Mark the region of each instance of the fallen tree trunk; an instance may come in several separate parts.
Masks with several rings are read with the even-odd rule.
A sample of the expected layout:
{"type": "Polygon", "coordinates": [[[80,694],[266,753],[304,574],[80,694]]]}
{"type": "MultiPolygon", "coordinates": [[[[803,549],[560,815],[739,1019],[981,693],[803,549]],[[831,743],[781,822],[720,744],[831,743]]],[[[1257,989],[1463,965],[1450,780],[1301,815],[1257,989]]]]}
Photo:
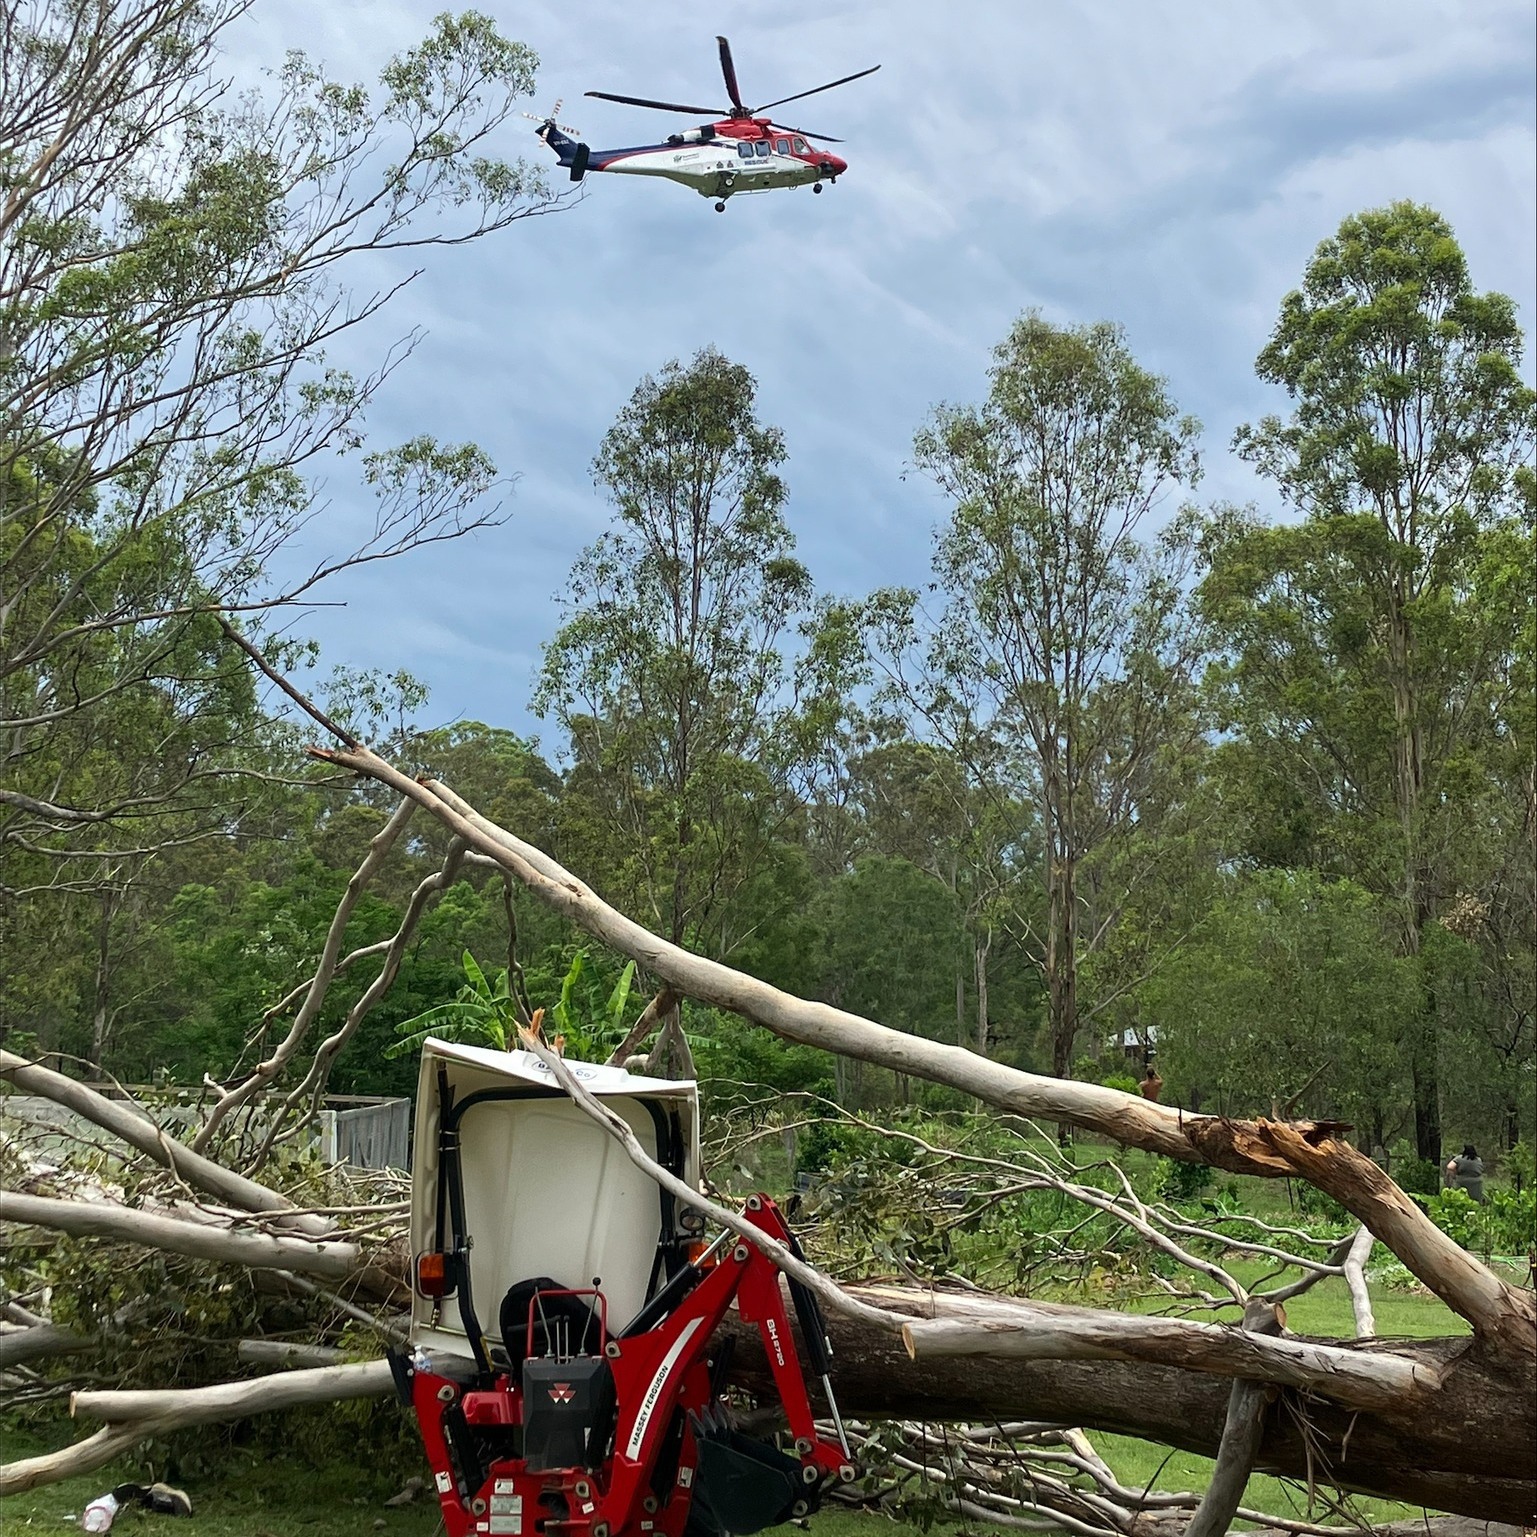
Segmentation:
{"type": "MultiPolygon", "coordinates": [[[[1537,1442],[1531,1416],[1537,1397],[1537,1361],[1515,1382],[1468,1338],[1374,1344],[1441,1385],[1372,1410],[1354,1410],[1288,1389],[1267,1417],[1254,1465],[1260,1471],[1415,1503],[1481,1520],[1529,1523],[1537,1510],[1537,1442]]],[[[978,1422],[1030,1419],[1142,1437],[1213,1458],[1219,1451],[1230,1397],[1230,1380],[1145,1361],[1057,1361],[983,1355],[912,1359],[899,1340],[832,1313],[827,1320],[835,1351],[833,1383],[845,1416],[978,1422]]],[[[970,1294],[929,1292],[891,1285],[854,1285],[847,1290],[866,1305],[941,1319],[968,1313],[975,1305],[970,1294]]],[[[735,1379],[753,1391],[769,1392],[771,1380],[756,1329],[733,1319],[735,1379]]]]}
{"type": "MultiPolygon", "coordinates": [[[[1537,1306],[1531,1292],[1503,1280],[1442,1232],[1386,1174],[1345,1140],[1349,1128],[1326,1122],[1237,1121],[1191,1114],[1104,1087],[1025,1073],[961,1048],[898,1032],[830,1005],[806,1000],[668,942],[614,909],[548,855],[491,822],[438,781],[413,779],[365,748],[349,743],[342,751],[311,749],[317,757],[366,775],[424,806],[470,847],[490,857],[542,902],[680,994],[743,1016],[782,1037],[949,1085],[1008,1113],[1072,1125],[1146,1151],[1249,1175],[1301,1178],[1335,1198],[1474,1330],[1473,1342],[1445,1342],[1440,1354],[1379,1345],[1370,1355],[1381,1377],[1398,1377],[1397,1390],[1370,1404],[1323,1406],[1329,1416],[1383,1413],[1423,1438],[1426,1426],[1461,1422],[1459,1445],[1423,1459],[1380,1457],[1369,1476],[1378,1491],[1398,1498],[1422,1498],[1466,1514],[1525,1519],[1537,1503],[1537,1472],[1529,1450],[1537,1441],[1537,1306]]],[[[1041,1310],[1027,1308],[980,1329],[943,1309],[906,1333],[914,1348],[967,1350],[964,1361],[1040,1355],[1041,1310]]],[[[1304,1436],[1302,1477],[1357,1483],[1350,1418],[1325,1466],[1304,1436]]],[[[1210,1454],[1219,1443],[1228,1390],[1214,1382],[1210,1365],[1187,1374],[1215,1404],[1203,1446],[1210,1454]]],[[[1144,1352],[1130,1369],[1154,1381],[1169,1370],[1168,1358],[1150,1362],[1144,1352]]],[[[1106,1399],[1063,1417],[1070,1422],[1101,1423],[1106,1399]]],[[[1168,1424],[1132,1432],[1185,1444],[1168,1424]]],[[[893,1346],[883,1331],[869,1331],[889,1364],[893,1346]]],[[[920,1361],[922,1370],[944,1377],[943,1359],[920,1361]]],[[[1287,1402],[1307,1403],[1294,1377],[1287,1402]]],[[[890,1404],[887,1412],[917,1414],[914,1404],[890,1404]]],[[[1045,1370],[1093,1370],[1081,1361],[1045,1370]]],[[[1267,1380],[1256,1360],[1253,1380],[1267,1380]]]]}
{"type": "Polygon", "coordinates": [[[365,747],[310,749],[314,756],[372,778],[428,809],[471,848],[488,855],[542,901],[587,932],[658,977],[676,992],[751,1019],[784,1038],[949,1085],[1010,1113],[1068,1124],[1153,1153],[1260,1177],[1301,1177],[1339,1201],[1419,1278],[1496,1349],[1518,1357],[1537,1353],[1537,1304],[1530,1293],[1503,1281],[1443,1233],[1381,1169],[1343,1138],[1344,1129],[1330,1123],[1248,1122],[1188,1113],[1106,1087],[1026,1073],[959,1047],[897,1031],[827,1004],[796,997],[760,980],[672,944],[610,906],[551,857],[483,816],[435,779],[416,780],[365,747]]]}
{"type": "Polygon", "coordinates": [[[43,1322],[34,1325],[9,1328],[0,1333],[0,1370],[64,1355],[85,1353],[97,1347],[94,1339],[50,1322],[43,1322]]]}
{"type": "MultiPolygon", "coordinates": [[[[959,1357],[973,1366],[981,1355],[1007,1373],[1006,1361],[1116,1361],[1188,1374],[1239,1379],[1217,1410],[1214,1441],[1195,1448],[1249,1467],[1258,1463],[1263,1435],[1258,1409],[1268,1385],[1288,1388],[1305,1464],[1294,1476],[1354,1486],[1355,1473],[1341,1479],[1333,1467],[1326,1440],[1311,1434],[1316,1412],[1350,1416],[1338,1436],[1342,1462],[1363,1411],[1375,1411],[1404,1427],[1446,1413],[1456,1396],[1442,1393],[1445,1383],[1470,1352],[1488,1356],[1478,1341],[1430,1341],[1422,1352],[1273,1337],[1281,1332],[1279,1315],[1271,1303],[1251,1302],[1252,1330],[966,1293],[929,1293],[898,1288],[833,1288],[815,1273],[800,1276],[828,1301],[830,1318],[869,1356],[880,1358],[872,1342],[889,1340],[895,1321],[908,1357],[921,1368],[959,1357]],[[1237,1401],[1240,1419],[1251,1418],[1238,1447],[1230,1430],[1237,1401]]],[[[1481,1458],[1470,1462],[1462,1433],[1451,1442],[1460,1462],[1444,1481],[1442,1507],[1494,1519],[1537,1508],[1537,1452],[1529,1415],[1498,1420],[1516,1462],[1496,1465],[1515,1475],[1499,1506],[1467,1504],[1485,1484],[1481,1458]]],[[[591,1095],[563,1062],[526,1031],[520,1033],[524,1046],[538,1055],[574,1100],[620,1141],[633,1161],[675,1194],[757,1242],[786,1271],[806,1269],[669,1175],[645,1154],[625,1122],[591,1095]]],[[[954,1420],[1043,1418],[1039,1404],[1008,1400],[998,1405],[960,1405],[934,1417],[954,1420]]],[[[1506,1362],[1496,1358],[1485,1388],[1524,1391],[1524,1403],[1537,1408],[1537,1360],[1529,1361],[1519,1384],[1510,1381],[1506,1362]]],[[[923,1417],[908,1398],[876,1407],[859,1397],[846,1406],[851,1413],[923,1417]]],[[[1404,1499],[1405,1471],[1390,1459],[1379,1470],[1384,1486],[1362,1490],[1404,1499]]],[[[1094,1412],[1067,1417],[1072,1424],[1099,1424],[1115,1397],[1100,1397],[1094,1412]]],[[[1236,1507],[1244,1481],[1235,1467],[1229,1492],[1236,1507]]],[[[1135,1424],[1117,1422],[1105,1427],[1149,1435],[1135,1424]]],[[[1348,1251],[1363,1256],[1366,1245],[1357,1234],[1348,1251]]],[[[1496,1414],[1486,1402],[1481,1414],[1487,1421],[1496,1414]]],[[[1466,1371],[1460,1389],[1469,1391],[1466,1371]]]]}

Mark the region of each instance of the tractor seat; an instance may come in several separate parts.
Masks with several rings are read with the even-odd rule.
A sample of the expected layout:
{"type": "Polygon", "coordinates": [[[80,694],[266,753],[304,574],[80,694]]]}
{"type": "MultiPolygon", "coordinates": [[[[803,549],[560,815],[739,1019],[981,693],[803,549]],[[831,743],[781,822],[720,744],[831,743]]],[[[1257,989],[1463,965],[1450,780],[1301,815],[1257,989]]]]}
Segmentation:
{"type": "Polygon", "coordinates": [[[563,1292],[561,1283],[549,1277],[533,1277],[514,1284],[505,1295],[499,1309],[499,1329],[512,1373],[516,1374],[527,1357],[553,1356],[598,1355],[603,1347],[602,1330],[598,1314],[583,1297],[571,1295],[546,1296],[535,1303],[532,1336],[529,1325],[530,1306],[538,1292],[563,1292]]]}

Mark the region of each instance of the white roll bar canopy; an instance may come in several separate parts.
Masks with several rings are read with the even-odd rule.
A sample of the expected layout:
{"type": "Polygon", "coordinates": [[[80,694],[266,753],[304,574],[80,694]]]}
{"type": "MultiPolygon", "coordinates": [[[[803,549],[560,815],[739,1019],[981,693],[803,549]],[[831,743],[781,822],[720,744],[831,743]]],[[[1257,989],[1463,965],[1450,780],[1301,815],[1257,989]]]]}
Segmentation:
{"type": "MultiPolygon", "coordinates": [[[[623,1328],[667,1276],[658,1261],[659,1245],[672,1245],[679,1237],[674,1202],[627,1157],[622,1147],[560,1089],[546,1065],[526,1050],[504,1052],[429,1038],[423,1046],[416,1107],[410,1232],[413,1257],[451,1245],[449,1190],[441,1188],[443,1091],[446,1086],[459,1139],[458,1161],[475,1312],[483,1335],[496,1342],[501,1299],[519,1281],[545,1276],[570,1289],[599,1285],[606,1296],[611,1328],[623,1328]]],[[[698,1093],[695,1082],[643,1078],[617,1067],[569,1062],[576,1079],[626,1119],[646,1152],[697,1188],[700,1176],[698,1093]]],[[[412,1291],[411,1342],[420,1348],[462,1357],[469,1345],[456,1301],[426,1299],[412,1291]]]]}

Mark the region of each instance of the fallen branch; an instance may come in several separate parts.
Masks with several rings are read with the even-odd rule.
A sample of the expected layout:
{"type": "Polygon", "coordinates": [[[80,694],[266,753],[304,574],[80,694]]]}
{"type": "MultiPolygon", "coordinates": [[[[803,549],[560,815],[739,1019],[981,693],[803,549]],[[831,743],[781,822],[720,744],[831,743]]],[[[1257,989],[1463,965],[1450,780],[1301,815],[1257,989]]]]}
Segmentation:
{"type": "Polygon", "coordinates": [[[950,1085],[1001,1109],[1027,1117],[1062,1122],[1150,1152],[1264,1177],[1300,1176],[1341,1202],[1421,1280],[1484,1336],[1523,1359],[1537,1353],[1537,1305],[1530,1294],[1501,1280],[1438,1229],[1376,1165],[1346,1142],[1331,1123],[1244,1122],[1192,1115],[1105,1087],[1024,1073],[958,1047],[893,1030],[826,1004],[798,999],[762,981],[673,945],[616,911],[549,856],[484,818],[436,780],[416,781],[366,748],[310,749],[314,756],[373,778],[427,808],[473,848],[492,856],[547,905],[686,996],[743,1015],[787,1039],[950,1085]]]}
{"type": "Polygon", "coordinates": [[[606,1060],[606,1065],[622,1066],[652,1032],[660,1021],[668,1016],[679,1004],[679,998],[669,987],[663,987],[650,1000],[635,1024],[606,1060]]]}
{"type": "Polygon", "coordinates": [[[707,1199],[646,1154],[628,1123],[589,1092],[560,1058],[528,1031],[519,1032],[523,1046],[540,1058],[573,1101],[622,1144],[630,1160],[676,1197],[759,1247],[782,1270],[815,1291],[828,1307],[886,1332],[898,1331],[914,1360],[931,1356],[988,1355],[1024,1359],[1149,1361],[1222,1376],[1277,1383],[1322,1394],[1351,1408],[1377,1408],[1437,1389],[1439,1374],[1386,1353],[1372,1354],[1292,1339],[1269,1339],[1224,1326],[1009,1299],[978,1299],[969,1311],[957,1305],[942,1319],[907,1318],[862,1304],[750,1224],[707,1199]]]}
{"type": "MultiPolygon", "coordinates": [[[[1263,1382],[1240,1381],[1232,1387],[1212,1480],[1186,1528],[1184,1537],[1225,1537],[1237,1515],[1262,1442],[1264,1413],[1272,1393],[1263,1382]]],[[[1254,1335],[1274,1335],[1280,1333],[1284,1318],[1278,1306],[1252,1300],[1245,1310],[1243,1328],[1254,1335]]]]}
{"type": "Polygon", "coordinates": [[[192,1389],[129,1391],[81,1391],[70,1396],[71,1417],[104,1421],[112,1425],[142,1424],[157,1434],[173,1428],[235,1420],[251,1415],[311,1404],[383,1395],[393,1390],[393,1380],[388,1361],[378,1360],[278,1373],[246,1381],[224,1383],[192,1389]]]}
{"type": "Polygon", "coordinates": [[[202,1154],[209,1147],[221,1122],[269,1085],[296,1054],[320,1008],[341,955],[341,949],[347,927],[359,899],[413,814],[414,804],[408,799],[402,801],[385,825],[370,842],[367,853],[351,878],[334,914],[309,989],[283,1042],[240,1083],[225,1092],[210,1110],[206,1120],[192,1142],[193,1150],[202,1154]]]}
{"type": "Polygon", "coordinates": [[[49,1321],[0,1331],[0,1370],[6,1370],[35,1361],[85,1352],[95,1348],[97,1341],[49,1321]]]}
{"type": "MultiPolygon", "coordinates": [[[[342,1025],[321,1043],[304,1078],[287,1096],[279,1110],[272,1117],[270,1128],[250,1168],[259,1169],[268,1157],[288,1115],[307,1097],[309,1101],[308,1120],[320,1109],[332,1064],[373,1008],[395,982],[405,952],[431,896],[447,888],[455,880],[466,850],[463,840],[454,839],[440,869],[416,885],[396,933],[383,946],[386,955],[380,970],[352,1007],[342,1025]]],[[[321,980],[318,970],[311,987],[321,980]]]]}
{"type": "Polygon", "coordinates": [[[25,1092],[50,1099],[95,1124],[165,1167],[189,1186],[203,1191],[227,1206],[245,1211],[279,1214],[285,1226],[307,1235],[324,1236],[334,1232],[333,1224],[322,1218],[293,1211],[293,1204],[282,1195],[199,1154],[173,1138],[131,1102],[111,1100],[77,1081],[0,1049],[0,1075],[25,1092]]]}
{"type": "Polygon", "coordinates": [[[956,1307],[943,1319],[909,1321],[902,1329],[903,1341],[913,1359],[984,1355],[1020,1360],[1125,1360],[1176,1366],[1190,1371],[1278,1384],[1317,1393],[1349,1407],[1381,1409],[1411,1399],[1427,1402],[1440,1385],[1440,1373],[1388,1352],[1367,1352],[1298,1339],[1264,1339],[1224,1325],[1125,1314],[1016,1299],[975,1299],[969,1308],[956,1307]]]}
{"type": "Polygon", "coordinates": [[[228,1227],[181,1220],[107,1202],[64,1199],[0,1192],[0,1220],[38,1226],[75,1235],[107,1238],[210,1261],[344,1279],[357,1273],[363,1259],[355,1245],[342,1242],[325,1242],[234,1230],[228,1227]]]}
{"type": "Polygon", "coordinates": [[[1363,1226],[1355,1235],[1343,1261],[1343,1272],[1350,1294],[1357,1338],[1370,1338],[1376,1334],[1375,1318],[1365,1276],[1365,1266],[1374,1243],[1373,1233],[1363,1226]]]}
{"type": "Polygon", "coordinates": [[[257,1339],[242,1339],[237,1345],[237,1358],[244,1363],[284,1368],[316,1368],[343,1364],[349,1359],[345,1351],[332,1347],[284,1341],[257,1339]]]}
{"type": "Polygon", "coordinates": [[[90,1473],[110,1463],[131,1450],[151,1432],[138,1427],[104,1427],[85,1440],[48,1453],[0,1465],[0,1496],[20,1493],[35,1487],[90,1473]]]}
{"type": "Polygon", "coordinates": [[[14,1494],[44,1484],[94,1471],[129,1451],[142,1440],[188,1426],[228,1421],[303,1405],[385,1395],[394,1389],[388,1362],[379,1360],[274,1374],[253,1380],[192,1389],[135,1392],[81,1391],[71,1395],[70,1412],[73,1417],[106,1421],[104,1428],[83,1441],[54,1452],[0,1466],[0,1495],[14,1494]]]}
{"type": "MultiPolygon", "coordinates": [[[[1262,1472],[1490,1520],[1522,1522],[1537,1504],[1537,1437],[1532,1436],[1531,1395],[1512,1385],[1501,1363],[1471,1349],[1465,1337],[1397,1343],[1394,1353],[1442,1384],[1432,1397],[1418,1395],[1373,1411],[1352,1409],[1315,1395],[1297,1400],[1298,1413],[1268,1415],[1256,1466],[1262,1472]]],[[[1044,1360],[971,1355],[912,1360],[898,1339],[828,1309],[827,1326],[834,1350],[834,1384],[845,1418],[1001,1424],[1025,1418],[1139,1437],[1210,1458],[1218,1454],[1233,1379],[1143,1360],[1044,1360]]],[[[856,1298],[883,1310],[925,1317],[973,1316],[976,1295],[885,1283],[855,1284],[847,1288],[856,1298]]],[[[773,1394],[773,1377],[756,1327],[729,1319],[726,1328],[734,1343],[732,1380],[749,1392],[773,1394]]]]}

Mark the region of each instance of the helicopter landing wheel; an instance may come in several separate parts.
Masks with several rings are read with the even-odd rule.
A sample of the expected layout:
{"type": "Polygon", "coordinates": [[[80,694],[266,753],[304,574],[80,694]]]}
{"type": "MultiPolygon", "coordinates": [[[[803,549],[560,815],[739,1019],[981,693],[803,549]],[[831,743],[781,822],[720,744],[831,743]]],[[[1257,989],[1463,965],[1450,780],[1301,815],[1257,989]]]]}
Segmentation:
{"type": "Polygon", "coordinates": [[[822,182],[813,183],[813,187],[812,189],[814,194],[821,194],[824,189],[822,182]]]}
{"type": "Polygon", "coordinates": [[[714,209],[717,213],[724,213],[726,208],[726,204],[724,200],[715,202],[714,209]]]}

